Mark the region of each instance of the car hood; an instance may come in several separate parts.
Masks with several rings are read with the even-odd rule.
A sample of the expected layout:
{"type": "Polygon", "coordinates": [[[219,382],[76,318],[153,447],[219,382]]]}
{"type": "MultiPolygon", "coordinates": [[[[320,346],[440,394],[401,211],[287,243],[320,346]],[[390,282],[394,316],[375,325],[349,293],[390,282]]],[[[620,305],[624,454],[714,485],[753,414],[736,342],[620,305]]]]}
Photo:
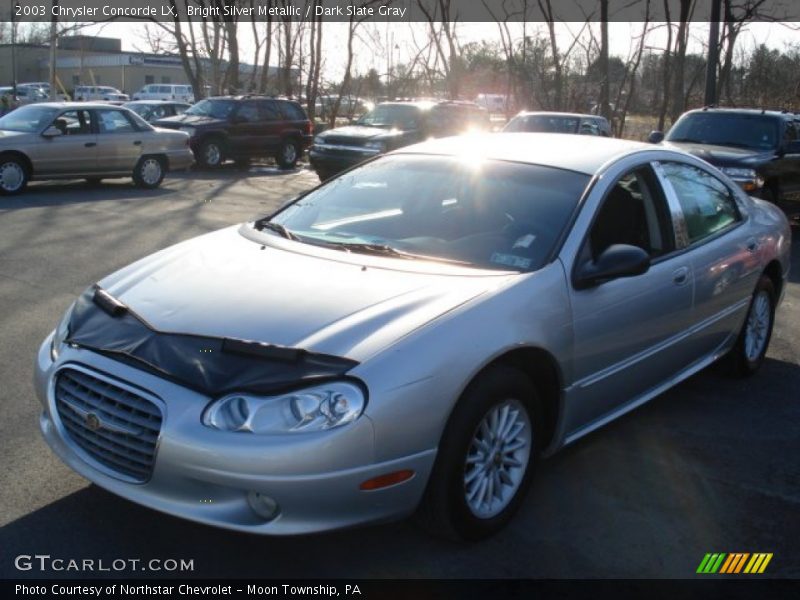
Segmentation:
{"type": "Polygon", "coordinates": [[[384,129],[384,128],[354,125],[337,128],[323,132],[318,136],[326,141],[330,138],[335,138],[340,139],[344,138],[356,140],[364,140],[383,139],[396,136],[403,133],[395,129],[384,129]]]}
{"type": "Polygon", "coordinates": [[[182,125],[195,127],[212,125],[225,123],[225,121],[221,119],[216,119],[211,117],[199,115],[188,115],[184,113],[180,115],[162,118],[154,122],[157,126],[174,128],[182,125]]]}
{"type": "Polygon", "coordinates": [[[689,153],[714,165],[723,166],[751,166],[752,164],[764,162],[770,158],[774,153],[757,149],[694,143],[665,141],[663,145],[669,148],[681,150],[689,153]]]}
{"type": "Polygon", "coordinates": [[[33,137],[35,134],[28,133],[24,132],[13,131],[7,130],[0,130],[0,143],[17,143],[22,141],[29,137],[33,137]]]}
{"type": "Polygon", "coordinates": [[[273,246],[272,235],[254,232],[251,225],[242,225],[202,236],[149,256],[98,283],[152,327],[161,331],[250,340],[350,358],[360,362],[435,318],[496,287],[514,274],[475,271],[458,267],[435,269],[438,263],[349,254],[279,239],[273,246]],[[411,268],[430,269],[422,273],[411,268]]]}

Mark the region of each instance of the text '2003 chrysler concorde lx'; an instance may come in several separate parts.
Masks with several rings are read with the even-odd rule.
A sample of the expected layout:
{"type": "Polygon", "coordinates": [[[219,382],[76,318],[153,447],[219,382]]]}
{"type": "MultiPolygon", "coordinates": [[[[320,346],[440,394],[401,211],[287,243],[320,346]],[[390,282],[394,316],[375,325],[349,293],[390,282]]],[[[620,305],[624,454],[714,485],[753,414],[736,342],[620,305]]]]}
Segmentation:
{"type": "Polygon", "coordinates": [[[109,491],[160,511],[221,527],[269,535],[313,532],[418,514],[438,534],[477,540],[502,528],[519,506],[537,460],[641,404],[725,355],[738,373],[751,374],[762,364],[789,268],[791,232],[786,217],[773,205],[750,197],[717,169],[688,154],[615,139],[584,138],[577,153],[574,135],[514,133],[439,139],[380,156],[302,195],[271,216],[185,241],[141,260],[90,286],[72,305],[38,352],[34,384],[44,408],[39,424],[49,445],[72,469],[109,491]]]}

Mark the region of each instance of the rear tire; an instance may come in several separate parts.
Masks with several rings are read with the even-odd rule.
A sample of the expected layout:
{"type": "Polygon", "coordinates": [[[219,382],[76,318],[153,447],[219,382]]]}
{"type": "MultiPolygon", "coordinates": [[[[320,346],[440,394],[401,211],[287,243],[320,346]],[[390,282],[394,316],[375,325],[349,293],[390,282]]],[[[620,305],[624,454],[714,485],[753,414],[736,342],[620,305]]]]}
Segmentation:
{"type": "Polygon", "coordinates": [[[162,158],[151,156],[145,156],[140,159],[135,168],[133,174],[133,180],[136,186],[146,189],[154,189],[159,187],[164,178],[166,169],[162,158]]]}
{"type": "Polygon", "coordinates": [[[21,193],[27,185],[29,179],[29,175],[27,166],[19,157],[12,155],[0,156],[0,195],[15,195],[21,193]]]}
{"type": "Polygon", "coordinates": [[[421,524],[435,535],[458,540],[479,540],[495,534],[507,524],[522,503],[532,475],[537,453],[539,403],[535,388],[529,378],[516,369],[498,365],[489,368],[470,384],[453,411],[443,433],[436,460],[417,517],[421,524]]]}
{"type": "Polygon", "coordinates": [[[747,314],[735,346],[728,355],[732,372],[736,375],[744,377],[750,376],[756,373],[762,365],[767,351],[773,329],[775,313],[776,293],[772,280],[767,275],[762,275],[754,291],[747,314]]]}
{"type": "Polygon", "coordinates": [[[297,142],[290,140],[285,140],[281,145],[276,155],[276,161],[280,169],[285,170],[294,169],[301,153],[297,142]]]}

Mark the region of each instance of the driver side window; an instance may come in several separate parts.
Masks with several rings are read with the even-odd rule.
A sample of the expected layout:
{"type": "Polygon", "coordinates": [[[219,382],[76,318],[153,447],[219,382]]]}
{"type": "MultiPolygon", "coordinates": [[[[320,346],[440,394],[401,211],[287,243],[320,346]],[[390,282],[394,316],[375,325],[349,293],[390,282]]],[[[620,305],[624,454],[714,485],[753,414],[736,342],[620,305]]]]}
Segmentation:
{"type": "Polygon", "coordinates": [[[59,114],[57,118],[53,121],[52,125],[61,131],[62,135],[83,135],[92,133],[91,113],[86,110],[69,110],[59,114]]]}
{"type": "Polygon", "coordinates": [[[642,166],[622,176],[607,193],[596,216],[581,254],[581,262],[594,261],[609,247],[616,244],[632,245],[644,249],[653,259],[671,252],[674,248],[674,238],[666,201],[652,169],[648,166],[642,166]]]}

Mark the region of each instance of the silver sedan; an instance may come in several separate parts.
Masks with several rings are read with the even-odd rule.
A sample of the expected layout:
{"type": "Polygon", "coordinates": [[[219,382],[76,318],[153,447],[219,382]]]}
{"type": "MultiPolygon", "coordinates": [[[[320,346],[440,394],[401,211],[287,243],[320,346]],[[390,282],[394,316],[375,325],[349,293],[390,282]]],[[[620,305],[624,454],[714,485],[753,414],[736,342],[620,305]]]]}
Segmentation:
{"type": "Polygon", "coordinates": [[[85,178],[91,182],[97,182],[104,178],[131,177],[139,187],[154,188],[160,185],[167,171],[188,168],[193,162],[193,156],[188,144],[189,138],[186,133],[155,129],[131,110],[106,104],[105,103],[43,103],[21,107],[0,118],[0,194],[10,195],[22,192],[30,180],[85,178]]]}
{"type": "Polygon", "coordinates": [[[753,375],[763,362],[789,270],[791,228],[776,206],[751,198],[715,168],[687,154],[620,140],[552,134],[495,134],[430,141],[379,157],[306,193],[268,217],[189,240],[145,258],[87,288],[40,347],[34,384],[43,407],[39,425],[48,444],[72,469],[111,492],[163,512],[222,527],[262,534],[299,534],[397,518],[416,512],[435,533],[478,540],[506,525],[521,503],[535,462],[640,405],[724,356],[734,374],[753,375]]]}

